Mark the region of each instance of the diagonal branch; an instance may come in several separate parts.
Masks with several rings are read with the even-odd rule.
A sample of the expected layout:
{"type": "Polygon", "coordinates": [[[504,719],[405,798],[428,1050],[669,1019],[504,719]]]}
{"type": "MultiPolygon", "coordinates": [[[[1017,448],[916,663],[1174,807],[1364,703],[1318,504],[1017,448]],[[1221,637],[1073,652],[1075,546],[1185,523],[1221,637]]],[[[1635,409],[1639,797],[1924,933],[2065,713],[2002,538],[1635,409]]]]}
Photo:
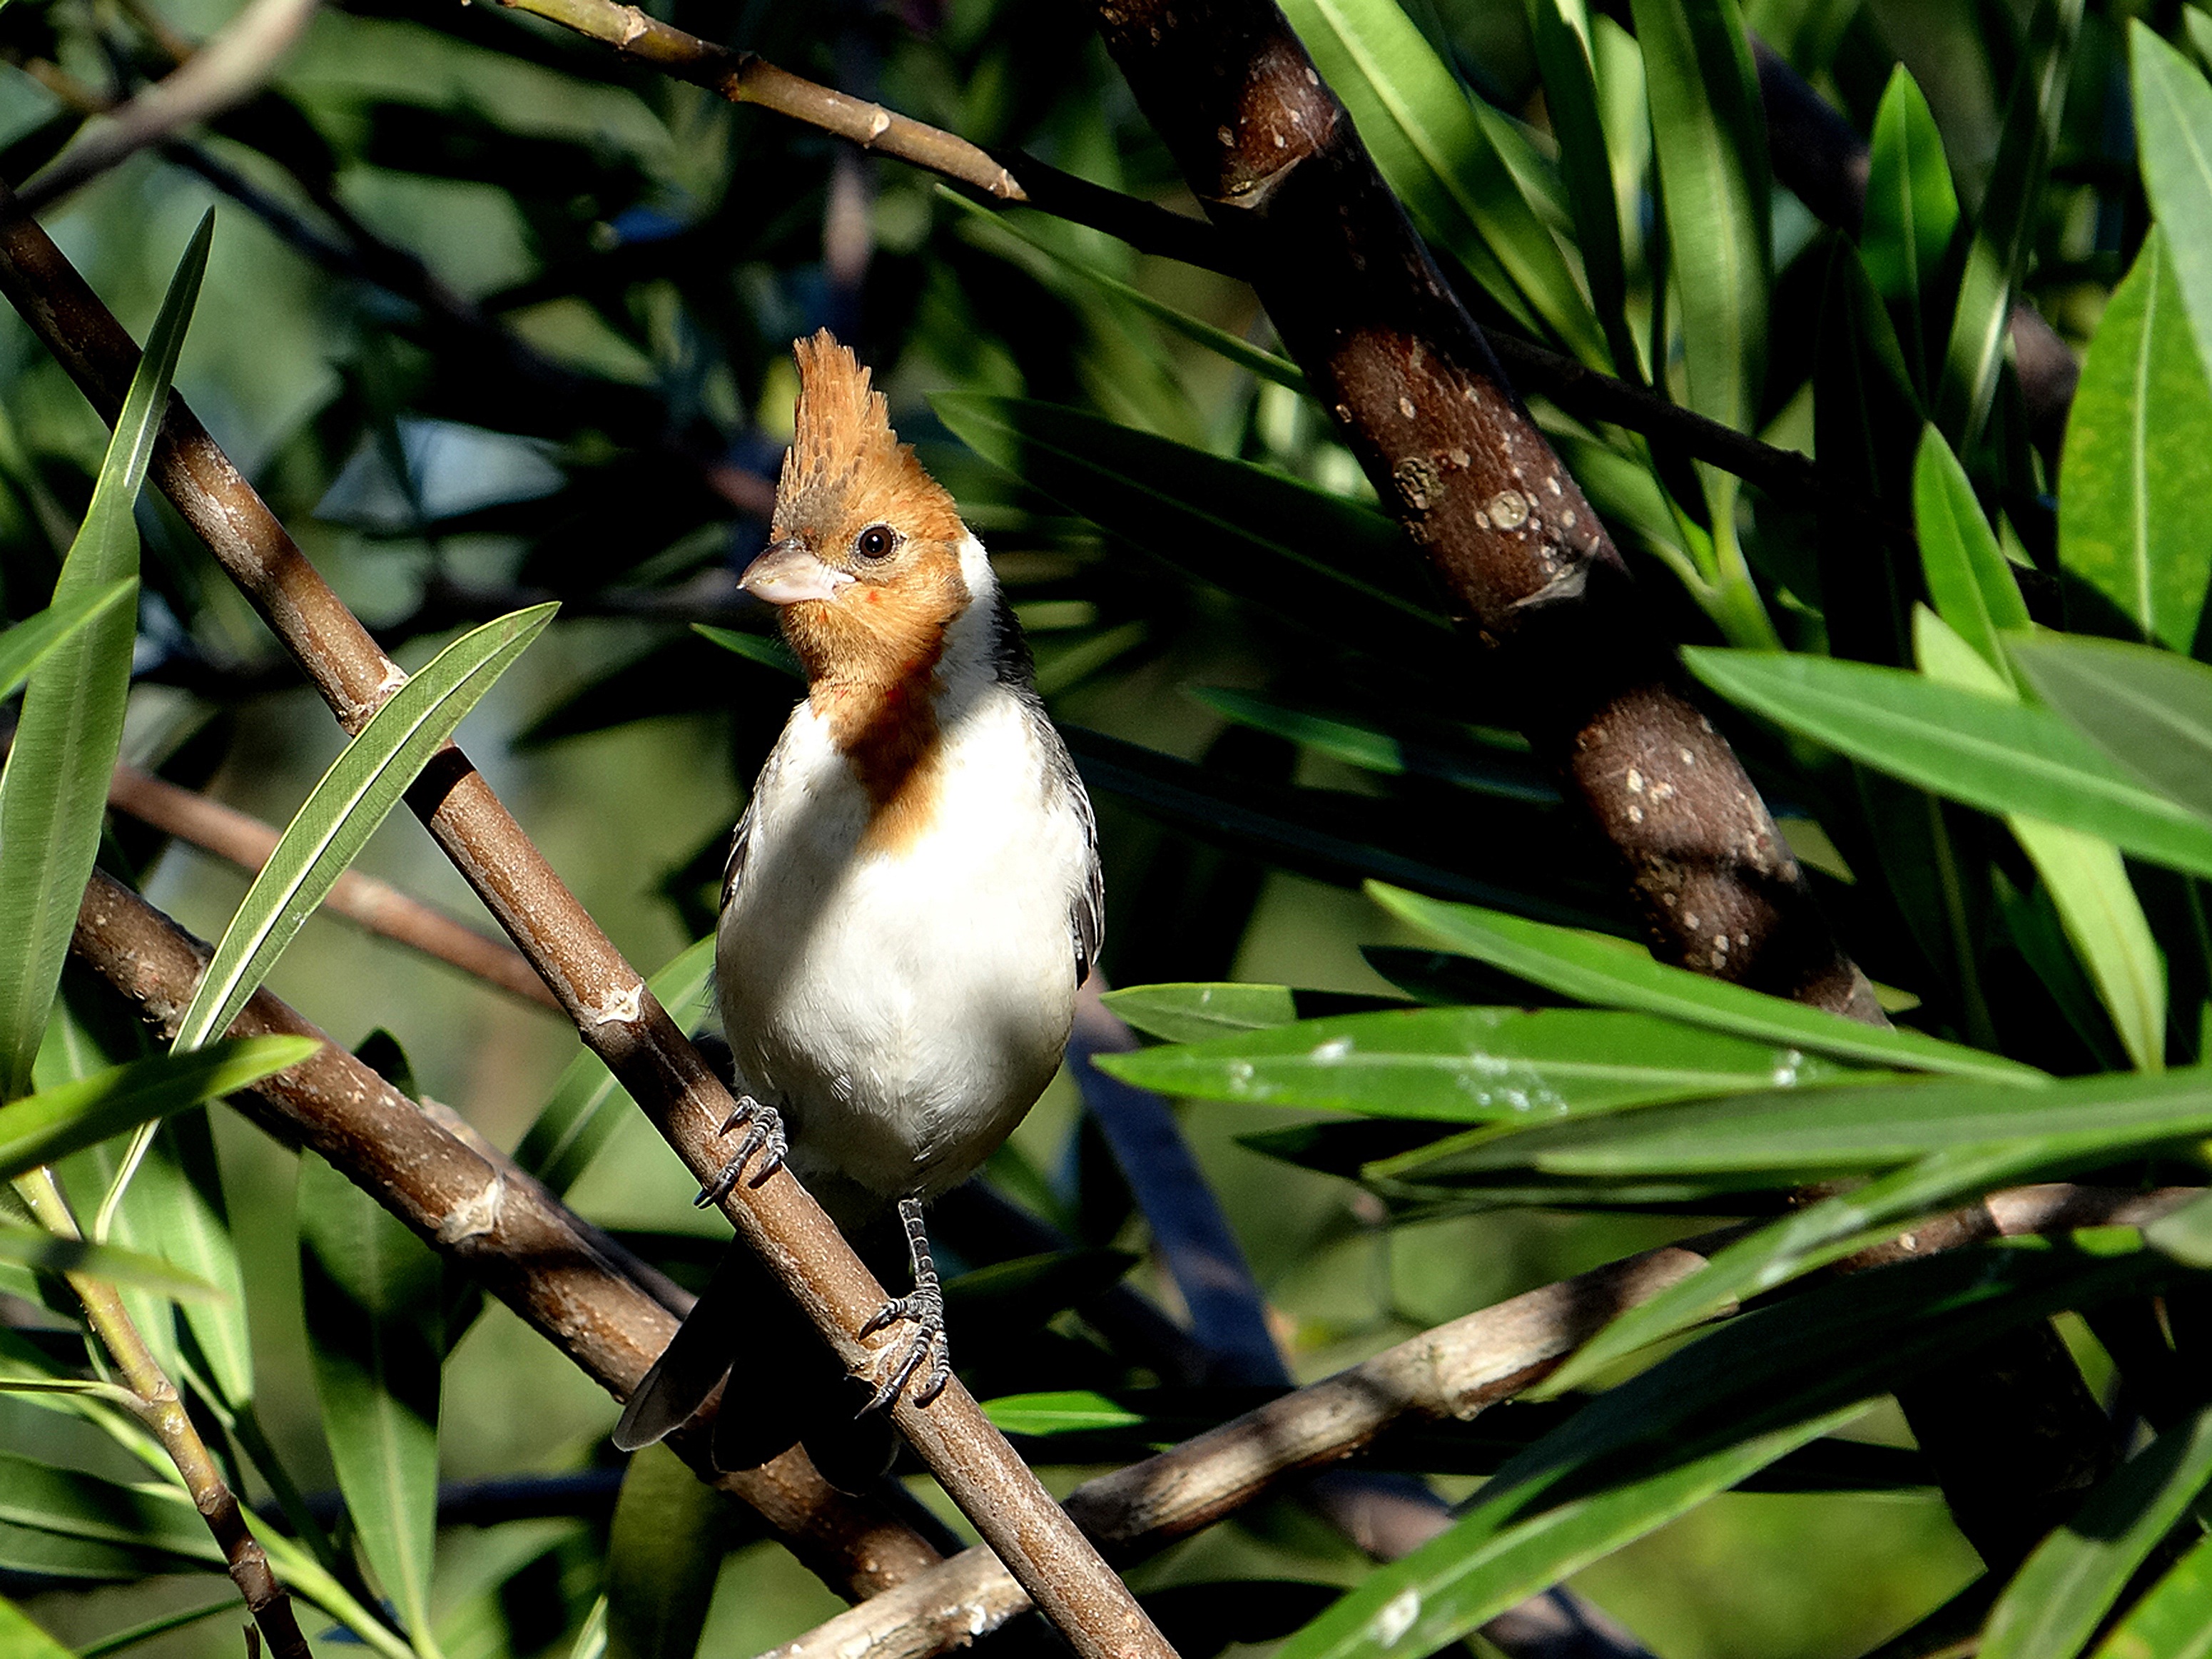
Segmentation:
{"type": "MultiPolygon", "coordinates": [[[[1674,1245],[1632,1257],[1468,1315],[1406,1341],[1347,1370],[1284,1396],[1166,1451],[1083,1485],[1067,1498],[1067,1507],[1115,1560],[1146,1556],[1231,1514],[1302,1473],[1338,1462],[1406,1421],[1468,1420],[1540,1380],[1615,1316],[1700,1268],[1706,1260],[1695,1245],[1674,1245]]],[[[1025,1609],[1019,1589],[984,1550],[969,1549],[911,1582],[842,1613],[776,1652],[771,1659],[829,1659],[863,1652],[871,1659],[927,1659],[966,1644],[1025,1609]]],[[[2143,1225],[2197,1196],[2197,1188],[2145,1192],[2051,1184],[1997,1192],[1939,1231],[1919,1229],[1923,1249],[1948,1249],[1990,1239],[2106,1224],[2143,1225]]]]}
{"type": "MultiPolygon", "coordinates": [[[[673,1333],[690,1298],[665,1282],[647,1290],[615,1243],[575,1216],[511,1161],[417,1105],[265,990],[250,1001],[231,1035],[304,1035],[326,1042],[313,1059],[265,1080],[234,1101],[283,1143],[311,1146],[445,1255],[455,1261],[617,1400],[627,1399],[673,1333]]],[[[717,1476],[708,1458],[706,1432],[671,1441],[701,1476],[757,1510],[824,1582],[848,1595],[870,1595],[923,1571],[939,1558],[924,1539],[873,1505],[830,1489],[797,1449],[760,1469],[717,1476]]],[[[208,950],[137,895],[95,872],[72,941],[72,954],[129,1000],[164,1035],[173,1032],[204,967],[208,950]]]]}
{"type": "MultiPolygon", "coordinates": [[[[348,919],[374,934],[409,946],[534,1005],[559,1012],[559,1005],[520,952],[503,941],[487,937],[381,881],[349,869],[338,878],[321,908],[348,919]]],[[[108,792],[109,807],[251,872],[258,872],[275,850],[281,835],[276,828],[237,810],[126,764],[118,767],[108,792]]]]}
{"type": "MultiPolygon", "coordinates": [[[[727,1156],[720,1128],[737,1116],[728,1091],[459,748],[450,744],[431,761],[407,796],[410,807],[561,1001],[586,1042],[607,1064],[704,1187],[727,1156]]],[[[943,1486],[1080,1655],[1147,1659],[1173,1653],[1133,1596],[956,1380],[925,1407],[902,1393],[889,1408],[893,1421],[943,1486]]],[[[272,513],[179,398],[173,398],[149,475],[218,559],[352,734],[404,677],[307,561],[272,513]]],[[[898,1335],[886,1331],[872,1345],[860,1333],[889,1298],[829,1218],[787,1170],[736,1184],[720,1206],[848,1369],[866,1376],[898,1335]]],[[[37,223],[0,189],[0,288],[106,420],[112,420],[139,355],[134,343],[37,223]]]]}

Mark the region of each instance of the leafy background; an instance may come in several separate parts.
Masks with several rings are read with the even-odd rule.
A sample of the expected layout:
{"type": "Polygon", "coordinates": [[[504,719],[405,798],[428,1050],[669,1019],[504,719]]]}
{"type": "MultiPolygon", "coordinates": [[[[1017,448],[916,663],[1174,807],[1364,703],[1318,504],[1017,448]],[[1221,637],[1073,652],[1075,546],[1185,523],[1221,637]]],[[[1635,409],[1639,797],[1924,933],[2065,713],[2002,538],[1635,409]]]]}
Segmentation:
{"type": "MultiPolygon", "coordinates": [[[[875,364],[903,433],[947,480],[993,549],[1101,802],[1112,918],[1105,969],[1117,984],[1239,981],[1359,997],[1638,1006],[1505,963],[1447,917],[1366,895],[1380,876],[1401,887],[1619,931],[1605,884],[1501,724],[1494,695],[1461,688],[1432,596],[1282,365],[1249,292],[1036,215],[980,213],[921,174],[621,64],[594,44],[490,8],[365,3],[320,13],[270,90],[204,131],[125,165],[48,216],[57,240],[142,337],[203,213],[218,211],[177,383],[343,597],[419,669],[464,626],[551,598],[562,617],[483,698],[462,739],[631,961],[666,962],[705,929],[727,827],[793,695],[771,653],[713,643],[690,621],[758,635],[730,579],[763,539],[757,509],[788,427],[793,336],[827,323],[875,364]]],[[[1655,627],[1707,647],[1790,646],[1805,658],[1695,659],[1717,691],[1769,720],[1732,726],[1851,950],[1922,1029],[2064,1075],[2195,1062],[2207,1008],[2202,721],[2113,762],[2092,716],[2171,668],[2160,705],[2202,712],[2183,660],[2200,638],[2212,411],[2198,342],[2212,329],[2212,188],[2189,141],[2212,137],[2211,18],[2191,8],[1884,0],[1752,3],[1744,19],[1873,143],[1863,225],[1854,243],[1774,179],[1732,7],[1296,0],[1287,9],[1383,167],[1485,322],[1653,389],[1738,431],[1814,453],[1850,507],[1745,489],[1660,439],[1577,423],[1540,401],[1557,441],[1630,556],[1644,569],[1655,627]],[[2003,323],[2023,295],[2076,349],[2087,346],[2063,448],[2037,386],[2003,360],[2003,323]],[[2081,633],[2150,640],[2168,656],[2150,668],[2058,654],[2043,669],[2008,643],[2030,618],[2081,633]]],[[[1249,1139],[1339,1115],[1307,1060],[1336,1028],[1277,1038],[1286,1080],[1271,1100],[1206,1076],[1202,1051],[1146,1054],[1128,1073],[1206,1100],[1182,1116],[1306,1381],[1440,1321],[1756,1208],[1802,1173],[1774,1162],[1668,1201],[1605,1190],[1606,1179],[1516,1168],[1515,1137],[1425,1173],[1379,1170],[1376,1141],[1249,1139]]],[[[1973,1554],[1925,1485],[1714,1498],[1574,1579],[1667,1656],[1859,1654],[1967,1583],[1973,1554]]],[[[666,15],[983,143],[1018,148],[1103,183],[1188,209],[1079,8],[910,0],[902,6],[681,3],[666,15]]],[[[204,553],[166,507],[148,504],[125,756],[283,823],[339,751],[337,734],[204,553]]],[[[345,1213],[331,1179],[220,1110],[209,1117],[238,1248],[260,1427],[311,1493],[345,1475],[326,1434],[337,1328],[316,1311],[390,1292],[373,1213],[345,1213]]],[[[272,987],[342,1042],[392,1033],[423,1093],[514,1146],[556,1088],[575,1040],[556,1020],[328,921],[310,921],[271,973],[272,987]]],[[[411,1601],[406,1522],[353,1516],[369,1571],[426,1655],[569,1651],[605,1584],[610,1543],[603,1483],[582,1516],[447,1528],[411,1601]]],[[[164,68],[164,33],[204,38],[223,7],[15,0],[0,14],[0,173],[19,183],[109,99],[164,68]]],[[[497,1307],[442,1364],[434,1461],[440,1480],[610,1469],[612,1406],[497,1307]]],[[[0,319],[0,603],[10,620],[46,605],[107,435],[12,317],[0,319]]],[[[992,1170],[1077,1238],[1139,1255],[1135,1282],[1174,1304],[1147,1234],[1063,1077],[992,1170]]],[[[659,1142],[625,1115],[569,1196],[696,1283],[710,1223],[659,1142]]],[[[1239,1578],[1354,1584],[1368,1565],[1307,1514],[1267,1504],[1139,1569],[1146,1590],[1239,1578]]],[[[703,1646],[749,1652],[817,1623],[837,1603],[774,1545],[741,1541],[720,1568],[703,1646]]],[[[5,1583],[62,1640],[87,1651],[142,1620],[210,1602],[206,1573],[59,1589],[35,1576],[5,1583]]],[[[118,819],[106,848],[157,903],[205,937],[221,934],[246,885],[118,819]]],[[[0,1395],[0,1448],[112,1480],[143,1474],[108,1437],[20,1396],[0,1395]]],[[[1114,1386],[1133,1378],[1066,1315],[1027,1364],[989,1353],[979,1394],[1114,1386]]],[[[459,915],[473,902],[413,823],[369,839],[359,865],[459,915]]],[[[2125,1179],[2191,1170],[2147,1154],[2185,1130],[2161,1120],[2069,1156],[2014,1146],[2018,1173],[2089,1172],[2126,1158],[2125,1179]]],[[[1683,1039],[1726,1091],[1771,1069],[1690,1019],[1683,1039]]],[[[1169,1038],[1212,1036],[1221,1073],[1261,1049],[1179,1022],[1173,994],[1121,1010],[1169,1038]]],[[[1574,1027],[1569,1057],[1648,1060],[1651,1030],[1574,1027]]],[[[147,1639],[181,1654],[236,1639],[227,1617],[147,1639]]],[[[2113,1366],[2088,1326],[2061,1320],[2095,1386],[2113,1366]]],[[[1425,1118],[1387,1067],[1367,1109],[1425,1118]]],[[[1859,1441],[1905,1443],[1878,1404],[1842,1431],[1859,1441]]],[[[101,1032],[99,997],[70,984],[70,1018],[101,1032]]],[[[72,1193],[95,1191],[107,1152],[82,1155],[72,1193]]]]}

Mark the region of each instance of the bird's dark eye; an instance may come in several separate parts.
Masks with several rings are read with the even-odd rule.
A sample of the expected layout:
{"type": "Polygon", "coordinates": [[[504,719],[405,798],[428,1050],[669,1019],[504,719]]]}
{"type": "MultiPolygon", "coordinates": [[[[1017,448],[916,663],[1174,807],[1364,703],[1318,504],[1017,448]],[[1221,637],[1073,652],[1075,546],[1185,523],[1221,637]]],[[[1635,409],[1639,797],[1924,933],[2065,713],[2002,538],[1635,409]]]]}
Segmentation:
{"type": "Polygon", "coordinates": [[[854,543],[855,551],[861,556],[871,559],[880,559],[889,555],[896,547],[898,538],[896,532],[885,525],[876,525],[862,532],[854,543]]]}

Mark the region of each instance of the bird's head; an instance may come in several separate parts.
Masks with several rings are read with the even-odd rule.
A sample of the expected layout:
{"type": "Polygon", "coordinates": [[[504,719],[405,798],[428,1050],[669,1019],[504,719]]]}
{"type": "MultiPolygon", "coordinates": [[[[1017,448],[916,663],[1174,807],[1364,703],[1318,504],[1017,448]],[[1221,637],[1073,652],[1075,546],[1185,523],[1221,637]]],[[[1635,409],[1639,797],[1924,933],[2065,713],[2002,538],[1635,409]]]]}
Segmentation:
{"type": "Polygon", "coordinates": [[[890,426],[884,395],[871,389],[869,371],[825,330],[793,345],[800,381],[793,440],[783,462],[769,545],[740,578],[744,590],[780,608],[782,629],[813,684],[890,685],[934,665],[947,626],[968,607],[971,596],[962,570],[962,547],[969,536],[951,497],[925,470],[890,426]]]}

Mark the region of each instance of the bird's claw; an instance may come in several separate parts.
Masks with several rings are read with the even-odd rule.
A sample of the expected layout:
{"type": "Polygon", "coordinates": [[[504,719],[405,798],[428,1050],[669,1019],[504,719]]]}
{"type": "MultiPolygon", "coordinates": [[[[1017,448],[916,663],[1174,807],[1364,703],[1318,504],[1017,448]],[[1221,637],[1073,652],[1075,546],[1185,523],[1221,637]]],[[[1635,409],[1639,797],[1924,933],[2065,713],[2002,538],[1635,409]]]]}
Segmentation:
{"type": "Polygon", "coordinates": [[[902,1351],[896,1341],[884,1350],[897,1355],[889,1371],[859,1415],[882,1409],[892,1402],[920,1370],[922,1380],[911,1396],[917,1406],[927,1407],[943,1392],[951,1378],[942,1291],[933,1279],[919,1284],[911,1294],[890,1299],[866,1322],[860,1334],[864,1338],[898,1322],[911,1322],[915,1328],[902,1351]]]}
{"type": "Polygon", "coordinates": [[[703,1208],[720,1204],[735,1188],[750,1159],[760,1154],[760,1162],[749,1184],[757,1188],[784,1165],[788,1149],[786,1133],[779,1112],[747,1095],[739,1096],[735,1109],[720,1127],[718,1136],[726,1136],[743,1124],[745,1129],[731,1158],[698,1194],[694,1206],[703,1208]]]}

